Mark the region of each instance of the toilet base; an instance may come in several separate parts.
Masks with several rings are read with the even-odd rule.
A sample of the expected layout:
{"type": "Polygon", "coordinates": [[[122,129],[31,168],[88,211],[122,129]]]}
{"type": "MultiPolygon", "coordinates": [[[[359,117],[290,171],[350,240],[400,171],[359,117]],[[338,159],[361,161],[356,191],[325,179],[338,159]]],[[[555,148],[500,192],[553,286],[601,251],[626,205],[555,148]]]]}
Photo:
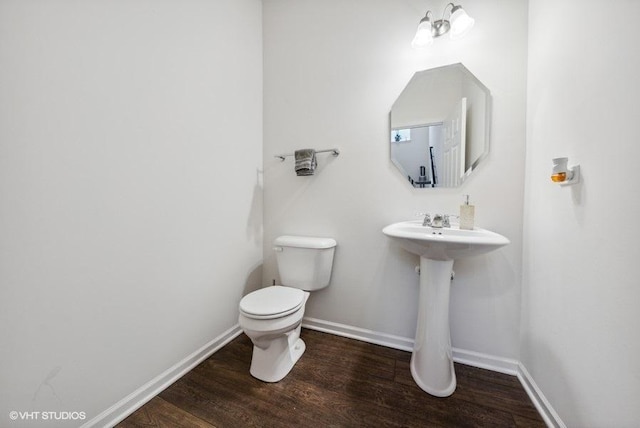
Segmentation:
{"type": "Polygon", "coordinates": [[[281,380],[288,374],[307,348],[304,342],[300,337],[301,325],[298,325],[297,328],[290,332],[271,339],[262,341],[258,344],[254,343],[253,351],[250,370],[250,374],[261,381],[268,382],[277,382],[281,380]]]}

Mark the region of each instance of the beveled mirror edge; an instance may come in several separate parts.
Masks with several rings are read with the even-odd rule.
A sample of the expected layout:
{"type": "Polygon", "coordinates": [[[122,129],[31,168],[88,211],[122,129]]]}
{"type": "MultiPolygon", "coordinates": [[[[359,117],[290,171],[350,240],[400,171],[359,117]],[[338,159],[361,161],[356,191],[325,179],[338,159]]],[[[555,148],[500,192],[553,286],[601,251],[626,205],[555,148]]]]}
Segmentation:
{"type": "Polygon", "coordinates": [[[477,81],[477,83],[483,86],[486,90],[485,117],[485,146],[483,151],[479,157],[472,163],[465,173],[461,183],[464,184],[472,172],[476,170],[480,163],[488,157],[490,151],[491,141],[492,120],[493,108],[492,110],[493,102],[491,91],[476,78],[473,76],[477,81]]]}

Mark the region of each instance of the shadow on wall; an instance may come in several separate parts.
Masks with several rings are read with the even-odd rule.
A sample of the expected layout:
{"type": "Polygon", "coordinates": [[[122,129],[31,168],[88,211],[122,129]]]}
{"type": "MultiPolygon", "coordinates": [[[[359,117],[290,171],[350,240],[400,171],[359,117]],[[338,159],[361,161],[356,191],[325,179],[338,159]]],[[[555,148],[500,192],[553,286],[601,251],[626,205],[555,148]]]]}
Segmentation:
{"type": "MultiPolygon", "coordinates": [[[[256,181],[253,190],[253,194],[249,213],[246,225],[246,234],[247,238],[253,241],[257,246],[262,246],[263,226],[263,171],[256,168],[256,181]]],[[[242,297],[256,290],[262,288],[263,262],[252,268],[246,277],[242,293],[242,297]]]]}
{"type": "Polygon", "coordinates": [[[464,287],[466,293],[470,293],[478,298],[488,298],[511,293],[518,282],[516,271],[514,267],[511,263],[501,251],[496,251],[488,254],[456,260],[453,267],[457,280],[456,284],[460,287],[464,287]],[[486,284],[489,286],[478,286],[478,284],[486,284]]]}
{"type": "Polygon", "coordinates": [[[262,284],[263,264],[261,263],[253,268],[248,274],[246,278],[242,294],[244,296],[255,290],[262,288],[262,284]]]}
{"type": "Polygon", "coordinates": [[[585,199],[584,194],[585,190],[584,181],[585,180],[583,172],[581,167],[580,182],[574,185],[571,185],[571,193],[572,199],[574,206],[574,216],[577,222],[581,227],[584,226],[585,205],[584,200],[585,199]]]}
{"type": "MultiPolygon", "coordinates": [[[[564,368],[562,359],[555,354],[545,343],[536,341],[529,336],[529,341],[528,346],[536,349],[536,359],[544,362],[544,371],[547,373],[553,373],[552,380],[553,386],[537,384],[537,388],[542,391],[554,391],[554,396],[547,395],[546,398],[550,403],[563,403],[561,406],[556,404],[556,407],[562,407],[564,411],[562,415],[557,416],[568,426],[584,427],[589,426],[589,420],[581,420],[581,416],[585,413],[579,408],[578,403],[571,388],[571,382],[567,379],[564,368]]],[[[539,379],[544,377],[538,373],[534,374],[527,366],[533,367],[539,365],[534,363],[524,365],[533,379],[539,379]]]]}
{"type": "Polygon", "coordinates": [[[253,189],[253,194],[249,214],[247,221],[247,228],[246,230],[247,238],[252,239],[255,244],[262,245],[263,227],[263,171],[259,169],[256,169],[256,182],[253,189]]]}
{"type": "Polygon", "coordinates": [[[418,307],[416,302],[419,294],[419,285],[420,277],[416,270],[420,265],[420,257],[405,250],[394,240],[387,237],[384,247],[380,253],[375,272],[370,278],[371,283],[378,282],[381,287],[374,287],[369,296],[369,303],[378,310],[368,312],[375,319],[371,322],[377,322],[379,331],[391,334],[397,334],[404,329],[408,328],[408,338],[414,340],[418,307]],[[401,314],[386,310],[387,305],[404,308],[401,314]],[[373,290],[382,290],[391,288],[395,291],[391,296],[381,291],[376,296],[373,290]],[[394,330],[390,330],[386,326],[394,326],[394,330]]]}

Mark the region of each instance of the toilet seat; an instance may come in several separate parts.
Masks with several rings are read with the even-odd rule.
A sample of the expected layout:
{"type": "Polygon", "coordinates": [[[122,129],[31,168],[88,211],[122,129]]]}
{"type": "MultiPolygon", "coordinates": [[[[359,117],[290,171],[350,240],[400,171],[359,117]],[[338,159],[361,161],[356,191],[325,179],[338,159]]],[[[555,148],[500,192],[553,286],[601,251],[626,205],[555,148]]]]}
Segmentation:
{"type": "Polygon", "coordinates": [[[239,305],[240,312],[248,318],[257,319],[272,319],[284,317],[295,312],[300,309],[304,303],[305,292],[299,289],[281,286],[270,286],[268,287],[254,291],[242,298],[239,305]]]}

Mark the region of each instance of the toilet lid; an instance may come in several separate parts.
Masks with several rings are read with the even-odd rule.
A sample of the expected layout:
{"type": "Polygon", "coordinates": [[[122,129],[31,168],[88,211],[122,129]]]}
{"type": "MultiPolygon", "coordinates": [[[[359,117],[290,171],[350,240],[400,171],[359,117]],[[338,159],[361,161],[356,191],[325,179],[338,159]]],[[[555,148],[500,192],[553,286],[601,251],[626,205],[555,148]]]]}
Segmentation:
{"type": "Polygon", "coordinates": [[[263,319],[268,318],[275,318],[285,316],[298,310],[304,301],[304,290],[280,286],[270,286],[250,293],[241,299],[239,307],[241,312],[251,318],[263,319]]]}

